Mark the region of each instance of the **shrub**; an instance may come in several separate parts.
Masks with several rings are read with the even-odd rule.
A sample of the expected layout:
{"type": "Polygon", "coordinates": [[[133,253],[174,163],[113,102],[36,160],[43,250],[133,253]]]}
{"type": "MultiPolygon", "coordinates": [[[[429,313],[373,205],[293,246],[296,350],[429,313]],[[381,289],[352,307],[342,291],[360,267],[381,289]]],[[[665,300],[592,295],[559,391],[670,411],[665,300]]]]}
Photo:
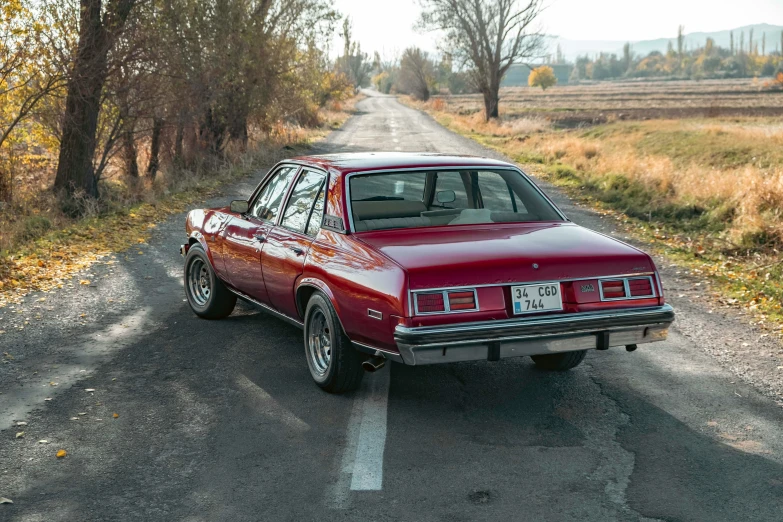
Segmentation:
{"type": "Polygon", "coordinates": [[[43,216],[37,215],[33,215],[28,217],[23,221],[22,230],[20,234],[21,237],[26,240],[33,240],[42,236],[51,229],[52,225],[50,220],[43,216]]]}
{"type": "Polygon", "coordinates": [[[530,87],[541,87],[543,91],[557,83],[557,79],[552,68],[548,66],[542,66],[532,70],[530,75],[528,81],[530,87]]]}

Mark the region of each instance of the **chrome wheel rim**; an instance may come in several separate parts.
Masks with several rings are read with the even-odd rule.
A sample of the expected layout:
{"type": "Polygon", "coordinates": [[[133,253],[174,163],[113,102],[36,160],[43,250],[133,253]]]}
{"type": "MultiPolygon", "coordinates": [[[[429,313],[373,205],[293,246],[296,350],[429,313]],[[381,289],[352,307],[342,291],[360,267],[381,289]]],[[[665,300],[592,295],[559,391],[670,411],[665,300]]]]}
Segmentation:
{"type": "Polygon", "coordinates": [[[191,264],[188,271],[188,280],[189,292],[193,300],[197,305],[202,306],[206,305],[211,295],[211,278],[208,268],[202,259],[196,258],[191,264]]]}
{"type": "Polygon", "coordinates": [[[314,372],[319,376],[323,376],[327,372],[331,358],[331,332],[325,315],[322,310],[317,308],[311,312],[309,320],[307,345],[310,361],[314,372]]]}

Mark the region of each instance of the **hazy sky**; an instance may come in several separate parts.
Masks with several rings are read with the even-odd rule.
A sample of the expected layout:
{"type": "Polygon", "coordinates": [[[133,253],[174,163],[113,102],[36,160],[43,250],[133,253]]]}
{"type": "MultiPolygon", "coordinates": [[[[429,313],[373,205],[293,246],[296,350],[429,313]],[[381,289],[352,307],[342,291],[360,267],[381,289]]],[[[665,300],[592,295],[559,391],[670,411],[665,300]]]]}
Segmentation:
{"type": "MultiPolygon", "coordinates": [[[[547,0],[549,6],[540,20],[547,33],[568,39],[589,40],[643,40],[676,35],[678,24],[683,24],[688,32],[724,30],[750,24],[765,23],[783,25],[783,0],[714,0],[547,0]]],[[[418,0],[335,0],[337,8],[344,14],[349,14],[353,21],[354,38],[360,42],[365,52],[377,51],[389,54],[414,44],[429,50],[435,50],[435,39],[433,35],[417,33],[412,27],[419,14],[418,0]]],[[[337,42],[336,49],[342,49],[337,42]]]]}

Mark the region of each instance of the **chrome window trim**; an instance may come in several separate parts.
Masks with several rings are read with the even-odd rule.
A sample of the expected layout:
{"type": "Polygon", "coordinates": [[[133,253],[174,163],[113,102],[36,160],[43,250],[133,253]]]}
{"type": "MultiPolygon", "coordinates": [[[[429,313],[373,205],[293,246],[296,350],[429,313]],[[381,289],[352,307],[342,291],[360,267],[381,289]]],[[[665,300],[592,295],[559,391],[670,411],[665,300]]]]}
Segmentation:
{"type": "MultiPolygon", "coordinates": [[[[345,182],[345,200],[351,234],[356,232],[353,215],[350,192],[350,178],[358,175],[381,174],[387,174],[397,172],[421,172],[444,171],[475,170],[510,170],[515,171],[521,175],[551,206],[564,222],[571,222],[557,206],[524,171],[513,165],[488,165],[484,166],[476,165],[454,165],[452,166],[424,167],[388,168],[353,172],[344,176],[345,182]]],[[[519,224],[526,223],[531,222],[519,222],[519,224]]],[[[551,221],[539,221],[542,222],[553,222],[551,221]]]]}
{"type": "Polygon", "coordinates": [[[414,312],[416,316],[432,315],[451,314],[474,312],[479,311],[480,307],[478,298],[477,291],[474,287],[458,287],[440,291],[436,290],[418,290],[410,292],[414,308],[414,312]],[[418,301],[414,294],[421,294],[419,293],[430,294],[442,293],[444,303],[444,311],[428,312],[419,312],[418,307],[418,301]],[[457,291],[472,291],[474,298],[475,307],[471,309],[451,311],[447,293],[457,291]]]}
{"type": "MultiPolygon", "coordinates": [[[[274,226],[278,226],[287,230],[292,231],[292,230],[286,227],[282,226],[282,220],[289,203],[294,189],[299,180],[304,174],[306,170],[320,171],[325,174],[324,186],[328,192],[329,173],[325,169],[318,167],[313,167],[296,163],[291,164],[299,167],[284,197],[283,204],[281,205],[282,211],[278,215],[274,223],[274,226]]],[[[324,214],[325,216],[327,196],[325,192],[324,209],[324,214]]],[[[316,237],[314,236],[308,236],[307,234],[301,233],[306,237],[316,237]]],[[[322,219],[321,226],[323,223],[323,214],[322,219]]]]}
{"type": "Polygon", "coordinates": [[[656,286],[654,281],[652,275],[642,275],[638,276],[620,276],[600,278],[598,279],[598,283],[600,299],[603,302],[624,301],[658,297],[658,293],[656,291],[656,286]],[[605,281],[622,281],[624,286],[625,293],[626,297],[614,298],[605,298],[604,296],[602,284],[605,281]],[[640,296],[631,296],[630,290],[629,281],[634,279],[646,279],[649,281],[652,294],[640,296]]]}
{"type": "Polygon", "coordinates": [[[252,219],[260,223],[267,224],[273,226],[277,226],[280,221],[281,216],[287,206],[290,193],[300,176],[302,171],[302,165],[297,163],[289,162],[281,162],[268,172],[261,181],[251,196],[248,200],[248,208],[252,208],[253,204],[263,190],[275,175],[279,173],[284,168],[295,168],[294,177],[290,184],[287,188],[281,201],[281,208],[283,211],[278,213],[274,220],[270,220],[264,219],[254,216],[248,214],[252,219]]]}

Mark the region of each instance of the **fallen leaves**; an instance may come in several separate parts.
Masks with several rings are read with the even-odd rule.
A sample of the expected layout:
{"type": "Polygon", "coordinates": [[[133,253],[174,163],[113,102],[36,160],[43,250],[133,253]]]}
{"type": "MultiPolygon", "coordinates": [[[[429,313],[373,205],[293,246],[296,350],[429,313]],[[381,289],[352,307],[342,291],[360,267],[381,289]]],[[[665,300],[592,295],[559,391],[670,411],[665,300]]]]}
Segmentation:
{"type": "Polygon", "coordinates": [[[119,414],[117,413],[113,413],[113,418],[119,418],[119,414]]]}
{"type": "Polygon", "coordinates": [[[67,451],[63,449],[61,449],[57,451],[56,456],[57,459],[63,458],[67,456],[67,451]]]}
{"type": "Polygon", "coordinates": [[[4,497],[0,497],[0,504],[13,504],[13,501],[10,499],[4,497]]]}
{"type": "Polygon", "coordinates": [[[95,389],[93,388],[88,388],[84,390],[87,392],[95,392],[95,389]]]}
{"type": "Polygon", "coordinates": [[[90,285],[90,280],[84,279],[83,279],[79,281],[80,286],[81,285],[90,285]]]}
{"type": "Polygon", "coordinates": [[[23,438],[25,434],[25,432],[23,431],[19,432],[17,432],[15,438],[18,439],[23,438]]]}

